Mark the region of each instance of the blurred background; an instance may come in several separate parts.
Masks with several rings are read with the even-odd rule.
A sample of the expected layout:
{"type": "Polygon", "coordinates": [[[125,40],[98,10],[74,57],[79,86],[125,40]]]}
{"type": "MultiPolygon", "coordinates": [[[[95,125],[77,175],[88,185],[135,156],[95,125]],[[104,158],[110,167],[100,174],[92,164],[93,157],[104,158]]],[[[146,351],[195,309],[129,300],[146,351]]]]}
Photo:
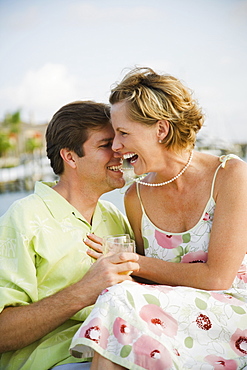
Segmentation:
{"type": "MultiPolygon", "coordinates": [[[[89,99],[107,103],[111,86],[122,78],[130,68],[137,66],[148,66],[159,72],[169,73],[177,77],[193,90],[206,115],[205,126],[198,136],[197,146],[199,150],[205,150],[219,154],[234,152],[246,161],[247,135],[247,67],[247,0],[241,0],[47,0],[0,0],[0,69],[1,73],[0,94],[0,216],[13,201],[31,192],[35,181],[40,179],[49,181],[54,178],[45,155],[44,134],[48,123],[54,113],[63,105],[73,101],[89,99]]],[[[122,192],[117,191],[106,195],[122,209],[122,192]]]]}

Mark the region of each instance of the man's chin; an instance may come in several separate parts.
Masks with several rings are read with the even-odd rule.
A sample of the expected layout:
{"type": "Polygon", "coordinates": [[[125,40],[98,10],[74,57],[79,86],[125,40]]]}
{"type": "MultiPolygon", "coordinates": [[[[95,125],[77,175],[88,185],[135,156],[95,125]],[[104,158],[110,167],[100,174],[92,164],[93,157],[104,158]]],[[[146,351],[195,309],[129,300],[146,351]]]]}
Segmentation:
{"type": "Polygon", "coordinates": [[[116,184],[115,187],[116,188],[121,188],[125,186],[126,184],[124,177],[121,182],[118,183],[120,184],[116,184]]]}
{"type": "Polygon", "coordinates": [[[123,177],[117,181],[113,181],[109,184],[111,187],[112,188],[108,191],[116,190],[114,189],[119,189],[125,186],[125,180],[123,177]]]}

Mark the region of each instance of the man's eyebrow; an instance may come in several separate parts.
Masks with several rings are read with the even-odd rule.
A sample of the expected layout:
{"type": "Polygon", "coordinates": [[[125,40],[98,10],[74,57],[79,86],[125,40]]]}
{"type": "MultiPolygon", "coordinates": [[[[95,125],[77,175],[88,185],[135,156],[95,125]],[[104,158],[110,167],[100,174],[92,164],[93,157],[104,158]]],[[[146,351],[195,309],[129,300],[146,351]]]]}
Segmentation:
{"type": "Polygon", "coordinates": [[[105,138],[98,140],[98,143],[107,142],[109,142],[113,141],[113,137],[109,137],[111,138],[105,138]]]}

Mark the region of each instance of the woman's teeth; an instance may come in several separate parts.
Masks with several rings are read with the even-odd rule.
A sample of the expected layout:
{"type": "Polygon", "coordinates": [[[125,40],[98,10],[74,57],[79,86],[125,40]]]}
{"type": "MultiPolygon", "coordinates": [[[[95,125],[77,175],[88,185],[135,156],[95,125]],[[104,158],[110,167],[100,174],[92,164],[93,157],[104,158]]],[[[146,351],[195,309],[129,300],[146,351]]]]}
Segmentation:
{"type": "Polygon", "coordinates": [[[135,153],[127,153],[123,155],[123,159],[127,159],[130,163],[134,163],[138,157],[139,156],[135,153]]]}
{"type": "Polygon", "coordinates": [[[131,158],[136,154],[134,153],[125,153],[127,154],[123,154],[123,159],[127,159],[131,158]]]}

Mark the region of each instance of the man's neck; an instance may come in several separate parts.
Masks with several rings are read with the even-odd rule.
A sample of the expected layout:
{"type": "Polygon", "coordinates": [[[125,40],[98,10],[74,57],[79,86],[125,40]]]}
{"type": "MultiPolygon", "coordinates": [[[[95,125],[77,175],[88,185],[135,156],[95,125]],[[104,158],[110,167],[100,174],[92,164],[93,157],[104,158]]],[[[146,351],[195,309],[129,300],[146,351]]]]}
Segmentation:
{"type": "Polygon", "coordinates": [[[93,215],[100,195],[93,193],[86,187],[82,187],[78,188],[77,186],[72,186],[70,180],[69,182],[63,181],[65,180],[61,180],[52,188],[56,191],[70,203],[73,207],[77,209],[84,218],[91,224],[93,215]]]}

